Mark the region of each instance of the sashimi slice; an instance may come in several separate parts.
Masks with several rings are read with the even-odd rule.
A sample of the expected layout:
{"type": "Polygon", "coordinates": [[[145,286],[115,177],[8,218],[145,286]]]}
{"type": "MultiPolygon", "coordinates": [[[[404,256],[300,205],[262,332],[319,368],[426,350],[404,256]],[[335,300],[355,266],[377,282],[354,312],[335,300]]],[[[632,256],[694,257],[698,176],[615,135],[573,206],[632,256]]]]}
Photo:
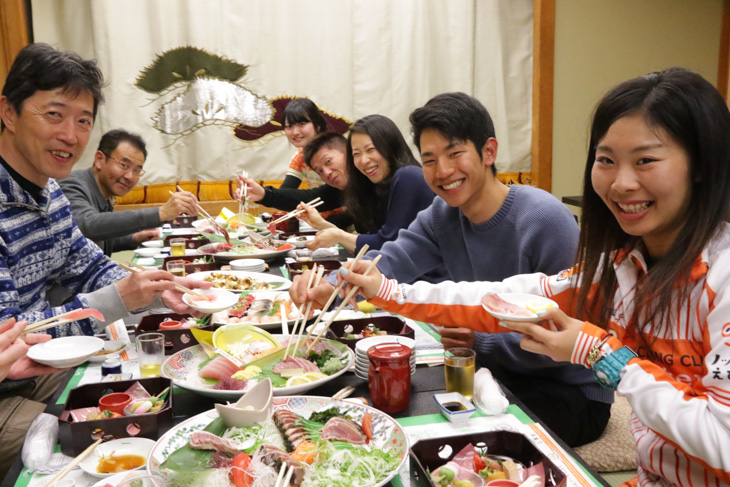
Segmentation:
{"type": "Polygon", "coordinates": [[[87,319],[85,318],[93,317],[98,320],[104,322],[105,320],[103,314],[97,310],[92,308],[83,308],[81,309],[74,310],[59,316],[56,318],[60,318],[74,320],[87,319]]]}
{"type": "Polygon", "coordinates": [[[221,380],[229,378],[240,369],[239,367],[228,359],[221,355],[219,355],[211,360],[200,369],[199,374],[200,377],[217,380],[221,380]]]}
{"type": "Polygon", "coordinates": [[[483,296],[481,300],[483,305],[493,312],[499,314],[517,317],[534,317],[535,314],[526,308],[509,302],[503,299],[497,294],[488,294],[483,296]]]}

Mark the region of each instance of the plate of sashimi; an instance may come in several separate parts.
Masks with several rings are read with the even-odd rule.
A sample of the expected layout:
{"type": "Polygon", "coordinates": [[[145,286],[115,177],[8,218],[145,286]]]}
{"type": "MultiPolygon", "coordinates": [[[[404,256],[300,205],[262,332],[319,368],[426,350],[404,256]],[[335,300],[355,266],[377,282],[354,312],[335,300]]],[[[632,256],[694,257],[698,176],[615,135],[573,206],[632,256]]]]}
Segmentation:
{"type": "Polygon", "coordinates": [[[324,339],[317,340],[310,352],[306,352],[314,339],[301,339],[298,344],[290,336],[270,335],[263,330],[249,325],[227,325],[217,330],[217,334],[231,326],[242,338],[237,341],[216,341],[217,349],[199,344],[175,353],[164,362],[161,369],[162,376],[169,378],[178,386],[217,400],[235,401],[261,380],[268,377],[272,382],[274,396],[280,396],[300,394],[319,386],[341,375],[348,370],[355,360],[354,354],[346,345],[334,340],[324,339]],[[289,339],[293,340],[286,359],[287,347],[289,339]]]}
{"type": "Polygon", "coordinates": [[[299,310],[292,302],[287,292],[242,292],[237,303],[233,307],[211,315],[211,322],[215,324],[231,324],[240,323],[253,324],[260,328],[281,328],[281,312],[283,308],[287,325],[294,325],[301,317],[299,310]]]}
{"type": "Polygon", "coordinates": [[[240,428],[227,426],[214,410],[204,412],[177,425],[160,438],[148,457],[148,471],[152,474],[166,476],[169,487],[204,485],[266,487],[273,486],[283,465],[293,467],[294,473],[288,485],[307,487],[376,487],[384,485],[396,475],[408,457],[409,443],[403,428],[392,418],[374,408],[346,401],[335,401],[330,398],[311,396],[291,396],[287,397],[275,397],[272,414],[263,422],[240,428]]]}

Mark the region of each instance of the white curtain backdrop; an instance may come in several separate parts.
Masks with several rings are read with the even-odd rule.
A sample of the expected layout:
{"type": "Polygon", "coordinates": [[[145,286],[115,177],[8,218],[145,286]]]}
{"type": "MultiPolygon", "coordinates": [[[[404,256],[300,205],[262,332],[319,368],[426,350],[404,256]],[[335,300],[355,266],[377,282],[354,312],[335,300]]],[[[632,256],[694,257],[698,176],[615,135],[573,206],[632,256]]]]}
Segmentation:
{"type": "Polygon", "coordinates": [[[284,95],[309,97],[322,109],[352,121],[377,112],[393,119],[410,142],[409,113],[438,93],[461,90],[482,100],[494,119],[499,143],[498,168],[501,172],[530,171],[531,138],[532,24],[533,0],[32,0],[34,40],[97,59],[106,79],[105,104],[101,107],[92,139],[78,168],[90,166],[100,134],[117,127],[140,133],[148,142],[147,172],[140,185],[180,180],[220,180],[233,178],[236,172],[246,169],[256,179],[281,179],[295,150],[281,133],[255,145],[234,138],[232,128],[222,125],[205,126],[182,138],[164,134],[154,128],[153,116],[176,95],[171,93],[161,97],[136,88],[135,80],[162,52],[189,45],[248,66],[248,73],[235,84],[269,100],[284,95]]]}

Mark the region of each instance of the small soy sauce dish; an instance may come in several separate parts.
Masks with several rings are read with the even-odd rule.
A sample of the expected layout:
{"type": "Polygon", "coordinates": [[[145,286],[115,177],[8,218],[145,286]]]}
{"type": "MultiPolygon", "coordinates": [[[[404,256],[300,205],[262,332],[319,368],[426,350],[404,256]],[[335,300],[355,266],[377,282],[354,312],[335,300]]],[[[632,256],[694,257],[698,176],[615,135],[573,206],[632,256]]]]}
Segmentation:
{"type": "Polygon", "coordinates": [[[446,393],[434,394],[434,398],[438,405],[442,415],[444,415],[449,421],[454,422],[467,421],[476,411],[475,406],[461,394],[457,392],[446,393]]]}

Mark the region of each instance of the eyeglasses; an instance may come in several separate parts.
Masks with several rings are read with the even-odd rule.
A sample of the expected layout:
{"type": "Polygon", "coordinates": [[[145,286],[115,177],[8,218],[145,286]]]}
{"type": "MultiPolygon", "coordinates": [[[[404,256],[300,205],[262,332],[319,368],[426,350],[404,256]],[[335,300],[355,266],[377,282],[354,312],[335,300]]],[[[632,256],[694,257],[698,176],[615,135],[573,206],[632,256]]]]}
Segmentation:
{"type": "Polygon", "coordinates": [[[134,168],[126,162],[113,157],[109,155],[105,154],[105,156],[115,162],[120,169],[126,173],[130,171],[136,176],[142,176],[147,172],[139,166],[134,168]]]}

